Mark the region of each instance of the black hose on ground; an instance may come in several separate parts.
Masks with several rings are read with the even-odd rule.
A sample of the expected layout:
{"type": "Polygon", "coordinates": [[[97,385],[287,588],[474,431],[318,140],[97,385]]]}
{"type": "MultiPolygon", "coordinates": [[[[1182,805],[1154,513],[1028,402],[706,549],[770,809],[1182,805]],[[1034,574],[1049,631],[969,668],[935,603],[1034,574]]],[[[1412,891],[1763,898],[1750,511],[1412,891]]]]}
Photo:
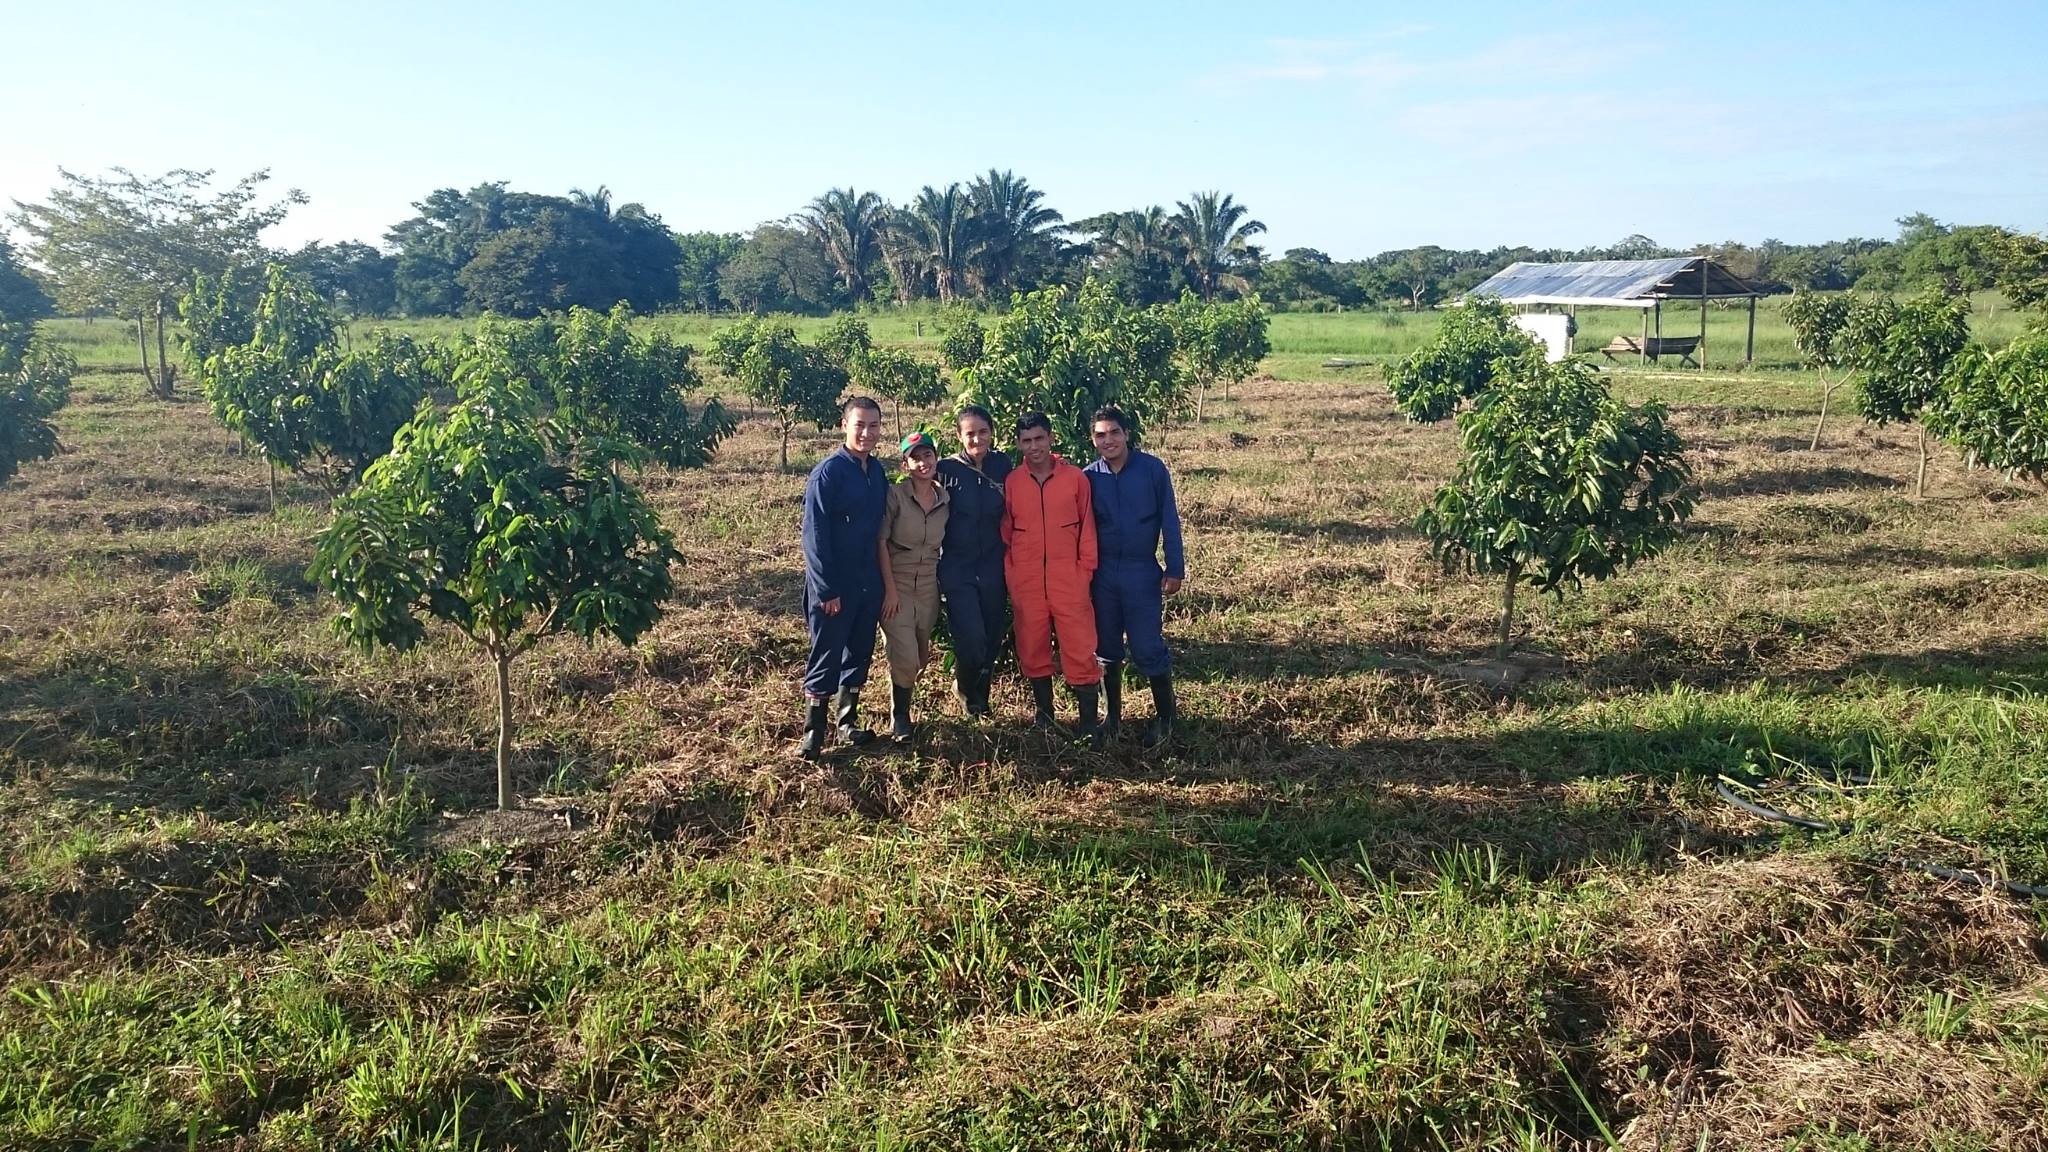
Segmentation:
{"type": "MultiPolygon", "coordinates": [[[[1758,818],[1810,831],[1832,832],[1848,830],[1842,824],[1773,807],[1740,794],[1738,788],[1761,796],[1768,784],[1740,780],[1724,774],[1716,781],[1715,792],[1726,803],[1758,818]]],[[[2014,895],[2032,899],[2048,899],[2048,885],[2025,884],[1984,872],[1955,868],[1894,854],[1881,858],[1887,863],[1943,879],[1989,889],[1998,889],[2014,895]]],[[[1854,772],[1840,772],[1834,786],[1867,786],[1871,781],[1867,775],[1854,772]]],[[[1824,785],[1818,784],[1792,786],[1794,790],[1810,794],[1824,785]]]]}

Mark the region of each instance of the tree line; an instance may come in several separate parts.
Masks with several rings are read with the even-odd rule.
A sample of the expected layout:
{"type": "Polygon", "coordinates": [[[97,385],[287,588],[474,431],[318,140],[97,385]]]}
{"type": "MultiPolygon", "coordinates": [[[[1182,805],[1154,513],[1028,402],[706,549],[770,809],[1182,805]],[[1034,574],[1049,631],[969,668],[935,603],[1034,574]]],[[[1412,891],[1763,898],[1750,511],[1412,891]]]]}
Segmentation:
{"type": "Polygon", "coordinates": [[[1166,303],[1188,292],[1203,300],[1255,293],[1277,310],[1419,309],[1453,298],[1514,261],[1630,259],[1706,254],[1766,287],[1892,291],[1938,286],[1954,294],[1991,286],[2019,233],[1995,226],[1947,224],[1923,213],[1904,217],[1894,240],[1855,238],[1808,245],[1726,242],[1673,249],[1637,234],[1605,247],[1453,249],[1424,245],[1346,261],[1312,248],[1292,248],[1273,259],[1255,242],[1266,227],[1229,193],[1202,190],[1178,201],[1068,219],[1021,175],[994,169],[968,180],[925,186],[900,204],[856,187],[827,189],[796,212],[742,233],[678,232],[640,203],[618,203],[607,186],[552,195],[515,191],[502,181],[432,191],[384,235],[382,244],[313,242],[288,253],[264,249],[259,235],[306,198],[294,190],[266,202],[261,170],[216,191],[211,173],[180,170],[152,178],[117,169],[104,178],[62,172],[60,184],[40,203],[17,202],[11,220],[27,239],[24,252],[0,249],[0,290],[74,314],[122,316],[154,329],[138,333],[138,356],[161,391],[174,374],[163,326],[194,276],[244,267],[251,292],[263,263],[279,261],[307,280],[345,317],[533,315],[579,307],[603,311],[622,301],[640,313],[666,310],[821,313],[926,300],[1005,306],[1014,294],[1096,278],[1136,305],[1166,303]]]}

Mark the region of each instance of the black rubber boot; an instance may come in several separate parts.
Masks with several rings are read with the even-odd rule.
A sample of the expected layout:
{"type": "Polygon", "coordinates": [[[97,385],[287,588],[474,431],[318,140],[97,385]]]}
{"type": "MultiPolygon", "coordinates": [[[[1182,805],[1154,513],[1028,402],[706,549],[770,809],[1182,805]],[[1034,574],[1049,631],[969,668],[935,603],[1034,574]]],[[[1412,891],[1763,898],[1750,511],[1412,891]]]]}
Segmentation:
{"type": "Polygon", "coordinates": [[[1148,750],[1161,747],[1169,741],[1178,714],[1171,672],[1149,678],[1155,705],[1155,718],[1148,727],[1141,745],[1148,750]]]}
{"type": "Polygon", "coordinates": [[[798,755],[805,760],[815,760],[822,755],[826,743],[829,723],[829,706],[827,701],[820,699],[808,701],[806,713],[805,731],[798,747],[798,755]]]}
{"type": "Polygon", "coordinates": [[[913,738],[913,729],[911,719],[912,687],[892,685],[892,714],[891,737],[899,741],[907,741],[913,738]]]}
{"type": "Polygon", "coordinates": [[[1105,712],[1098,744],[1106,746],[1114,742],[1119,735],[1122,711],[1123,668],[1122,662],[1104,663],[1102,686],[1104,697],[1105,712]]]}
{"type": "Polygon", "coordinates": [[[960,664],[956,664],[955,673],[955,692],[963,710],[963,714],[971,718],[977,714],[975,708],[975,692],[978,675],[976,671],[960,664]]]}
{"type": "Polygon", "coordinates": [[[838,735],[843,742],[856,747],[870,743],[874,738],[874,731],[858,727],[858,688],[841,688],[837,694],[835,704],[838,735]]]}
{"type": "Polygon", "coordinates": [[[985,666],[978,670],[975,686],[975,714],[977,718],[986,718],[992,714],[991,698],[993,667],[985,666]]]}
{"type": "Polygon", "coordinates": [[[1034,730],[1057,734],[1060,730],[1055,717],[1053,698],[1053,685],[1050,677],[1031,678],[1030,682],[1035,704],[1035,713],[1032,725],[1034,730]]]}
{"type": "Polygon", "coordinates": [[[1071,688],[1077,700],[1080,721],[1075,734],[1076,738],[1086,740],[1092,748],[1101,749],[1106,743],[1098,720],[1099,688],[1098,684],[1071,688]]]}

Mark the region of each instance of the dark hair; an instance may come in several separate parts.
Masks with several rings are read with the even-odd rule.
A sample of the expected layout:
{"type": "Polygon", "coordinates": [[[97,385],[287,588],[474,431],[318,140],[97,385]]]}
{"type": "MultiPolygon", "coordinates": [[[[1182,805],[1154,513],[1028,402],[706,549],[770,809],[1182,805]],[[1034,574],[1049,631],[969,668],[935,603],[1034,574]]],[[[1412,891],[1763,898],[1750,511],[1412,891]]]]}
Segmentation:
{"type": "Polygon", "coordinates": [[[1104,406],[1095,410],[1091,419],[1091,423],[1097,423],[1107,421],[1115,423],[1118,427],[1128,435],[1130,431],[1130,421],[1122,410],[1114,406],[1104,406]]]}
{"type": "Polygon", "coordinates": [[[960,408],[956,414],[955,419],[956,428],[958,423],[970,417],[980,418],[992,431],[995,426],[992,414],[986,407],[978,404],[969,404],[960,408]]]}
{"type": "Polygon", "coordinates": [[[872,411],[879,417],[884,413],[876,399],[863,395],[857,395],[846,400],[841,404],[840,415],[842,423],[847,414],[857,408],[872,411]]]}
{"type": "Polygon", "coordinates": [[[1043,428],[1050,436],[1053,430],[1050,419],[1042,412],[1032,412],[1024,415],[1017,420],[1015,427],[1015,433],[1020,438],[1028,430],[1036,428],[1043,428]]]}

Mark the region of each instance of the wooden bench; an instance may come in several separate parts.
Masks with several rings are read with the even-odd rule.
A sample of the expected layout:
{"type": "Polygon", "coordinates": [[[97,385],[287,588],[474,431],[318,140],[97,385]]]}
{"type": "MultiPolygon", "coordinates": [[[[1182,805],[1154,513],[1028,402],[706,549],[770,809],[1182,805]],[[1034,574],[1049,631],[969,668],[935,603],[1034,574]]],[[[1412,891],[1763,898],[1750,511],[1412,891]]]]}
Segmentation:
{"type": "Polygon", "coordinates": [[[1664,356],[1679,356],[1682,366],[1699,367],[1695,355],[1701,342],[1700,336],[1666,337],[1651,337],[1646,340],[1620,334],[1598,351],[1612,362],[1621,354],[1658,361],[1664,356]]]}

